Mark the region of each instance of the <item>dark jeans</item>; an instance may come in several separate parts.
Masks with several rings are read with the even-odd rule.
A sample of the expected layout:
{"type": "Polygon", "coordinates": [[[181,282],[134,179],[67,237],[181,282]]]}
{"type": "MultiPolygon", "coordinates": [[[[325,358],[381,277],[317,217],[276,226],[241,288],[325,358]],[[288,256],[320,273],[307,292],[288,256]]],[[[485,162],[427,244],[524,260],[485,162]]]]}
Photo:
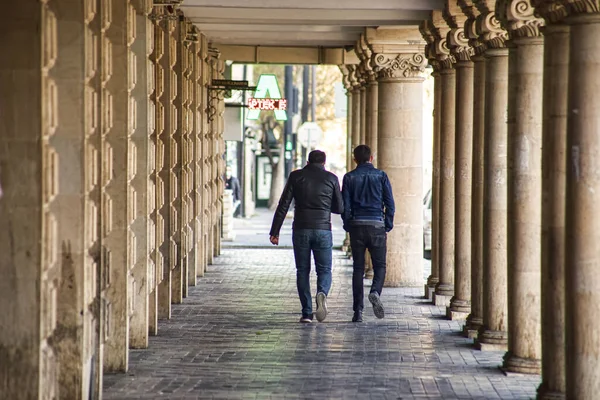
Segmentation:
{"type": "Polygon", "coordinates": [[[297,271],[297,287],[302,307],[302,315],[307,316],[312,318],[312,301],[310,285],[311,257],[311,250],[313,254],[316,268],[317,278],[317,293],[322,292],[328,295],[332,281],[332,232],[328,230],[300,229],[293,231],[293,241],[294,253],[297,271]]]}
{"type": "Polygon", "coordinates": [[[364,307],[364,292],[363,279],[365,268],[365,252],[367,248],[370,253],[373,266],[373,271],[374,275],[370,292],[375,292],[381,294],[385,278],[386,268],[387,235],[384,227],[367,226],[356,226],[350,228],[350,242],[353,260],[353,311],[362,311],[364,307]]]}

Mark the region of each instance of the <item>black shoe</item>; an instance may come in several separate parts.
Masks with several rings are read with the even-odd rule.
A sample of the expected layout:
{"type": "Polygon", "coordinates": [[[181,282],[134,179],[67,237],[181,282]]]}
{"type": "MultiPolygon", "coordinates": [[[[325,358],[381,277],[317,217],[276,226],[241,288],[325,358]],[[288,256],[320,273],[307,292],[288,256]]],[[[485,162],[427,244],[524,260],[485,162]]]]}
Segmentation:
{"type": "Polygon", "coordinates": [[[354,315],[352,319],[352,322],[363,322],[363,318],[362,313],[363,315],[362,311],[357,311],[353,313],[355,314],[354,315]]]}
{"type": "Polygon", "coordinates": [[[371,303],[372,304],[374,313],[377,318],[380,319],[384,318],[384,310],[382,302],[381,302],[379,294],[376,292],[371,292],[368,297],[368,298],[371,303]]]}

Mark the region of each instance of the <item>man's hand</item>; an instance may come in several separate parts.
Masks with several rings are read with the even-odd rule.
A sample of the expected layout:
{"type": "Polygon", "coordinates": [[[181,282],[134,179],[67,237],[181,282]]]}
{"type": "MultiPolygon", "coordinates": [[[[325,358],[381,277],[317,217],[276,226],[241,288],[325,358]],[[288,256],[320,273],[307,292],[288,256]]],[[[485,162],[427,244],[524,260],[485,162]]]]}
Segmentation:
{"type": "Polygon", "coordinates": [[[270,241],[272,244],[277,246],[279,243],[279,237],[277,236],[270,236],[270,241]]]}

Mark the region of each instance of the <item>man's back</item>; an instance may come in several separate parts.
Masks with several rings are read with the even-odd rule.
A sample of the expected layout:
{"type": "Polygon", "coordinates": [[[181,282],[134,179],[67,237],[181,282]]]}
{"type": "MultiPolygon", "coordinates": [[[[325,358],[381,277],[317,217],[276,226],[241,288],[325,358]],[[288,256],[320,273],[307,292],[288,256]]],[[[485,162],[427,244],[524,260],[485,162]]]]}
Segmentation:
{"type": "Polygon", "coordinates": [[[358,167],[344,176],[343,183],[344,212],[343,217],[345,223],[351,223],[354,221],[369,220],[385,222],[386,231],[390,231],[393,226],[393,219],[395,208],[391,187],[388,176],[384,171],[377,169],[368,161],[357,166],[358,167]]]}
{"type": "Polygon", "coordinates": [[[332,173],[325,170],[323,166],[313,164],[309,164],[302,169],[293,171],[290,175],[276,211],[271,232],[278,234],[292,199],[295,201],[294,229],[314,229],[331,230],[331,212],[339,214],[343,211],[343,202],[341,197],[338,178],[332,173]]]}

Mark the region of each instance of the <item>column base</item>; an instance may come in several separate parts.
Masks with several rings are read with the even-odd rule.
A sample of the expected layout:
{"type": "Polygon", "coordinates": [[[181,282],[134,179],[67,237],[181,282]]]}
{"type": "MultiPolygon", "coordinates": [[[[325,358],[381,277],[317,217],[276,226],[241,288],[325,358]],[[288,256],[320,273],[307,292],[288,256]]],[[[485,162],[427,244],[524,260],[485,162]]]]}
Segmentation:
{"type": "Polygon", "coordinates": [[[541,359],[530,359],[519,357],[515,355],[508,351],[504,356],[503,364],[501,368],[505,374],[511,373],[526,374],[533,374],[537,375],[541,374],[541,359]]]}
{"type": "Polygon", "coordinates": [[[222,239],[223,242],[233,242],[235,240],[236,234],[234,233],[226,233],[222,239]]]}
{"type": "Polygon", "coordinates": [[[433,301],[433,297],[435,290],[435,285],[431,285],[427,284],[425,286],[424,284],[425,295],[424,297],[429,300],[432,301],[433,301]]]}
{"type": "Polygon", "coordinates": [[[482,330],[483,328],[478,332],[478,337],[475,343],[475,348],[482,351],[507,351],[508,343],[508,336],[507,332],[501,331],[482,330]]]}
{"type": "Polygon", "coordinates": [[[463,333],[465,337],[472,339],[478,339],[478,333],[482,326],[483,326],[483,322],[481,318],[473,317],[471,313],[467,318],[466,324],[463,328],[463,333]]]}
{"type": "Polygon", "coordinates": [[[466,321],[467,318],[469,314],[468,312],[456,311],[453,310],[451,306],[450,306],[446,308],[446,315],[448,319],[455,321],[466,321]]]}
{"type": "Polygon", "coordinates": [[[437,292],[433,294],[433,302],[435,306],[449,307],[450,305],[451,300],[453,296],[451,295],[444,295],[438,294],[437,292]]]}
{"type": "Polygon", "coordinates": [[[425,286],[425,298],[428,298],[429,300],[433,300],[433,294],[435,291],[435,287],[438,283],[439,282],[439,278],[432,275],[431,275],[427,278],[427,282],[425,286]]]}
{"type": "Polygon", "coordinates": [[[536,399],[539,400],[566,400],[566,395],[564,394],[566,393],[553,391],[546,386],[544,382],[542,382],[538,388],[537,392],[537,396],[536,399]]]}

